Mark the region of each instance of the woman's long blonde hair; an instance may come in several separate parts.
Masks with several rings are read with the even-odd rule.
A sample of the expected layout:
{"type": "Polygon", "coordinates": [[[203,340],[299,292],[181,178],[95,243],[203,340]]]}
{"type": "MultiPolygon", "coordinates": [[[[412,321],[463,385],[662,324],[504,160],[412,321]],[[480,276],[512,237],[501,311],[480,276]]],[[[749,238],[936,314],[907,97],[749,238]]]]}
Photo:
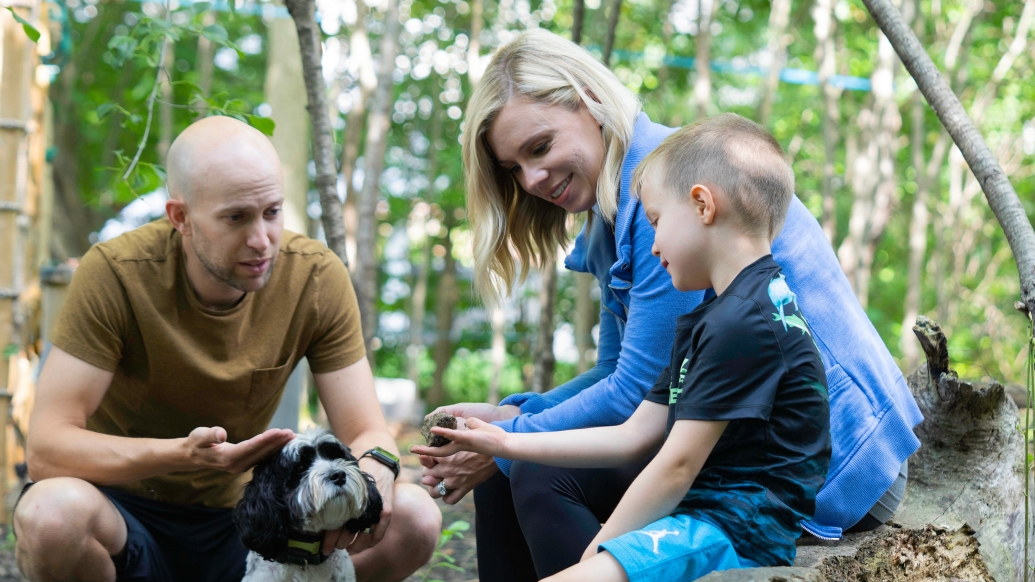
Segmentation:
{"type": "Polygon", "coordinates": [[[596,189],[597,206],[605,220],[612,224],[617,213],[622,164],[632,138],[634,124],[641,107],[637,97],[621,83],[615,75],[583,48],[548,31],[534,28],[522,33],[495,53],[470,99],[461,139],[466,177],[468,219],[473,239],[475,289],[487,304],[494,305],[509,292],[514,282],[526,276],[531,265],[540,268],[552,265],[555,250],[568,242],[565,209],[524,192],[511,173],[498,165],[488,144],[487,131],[505,104],[514,97],[521,96],[537,102],[564,106],[574,111],[584,104],[600,125],[606,153],[596,189]]]}

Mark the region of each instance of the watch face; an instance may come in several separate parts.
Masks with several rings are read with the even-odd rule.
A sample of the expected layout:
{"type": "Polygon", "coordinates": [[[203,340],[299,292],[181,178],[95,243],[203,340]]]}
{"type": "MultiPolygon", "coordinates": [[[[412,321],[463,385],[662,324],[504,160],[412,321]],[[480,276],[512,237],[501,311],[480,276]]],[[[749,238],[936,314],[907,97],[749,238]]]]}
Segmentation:
{"type": "Polygon", "coordinates": [[[397,463],[400,461],[399,457],[384,449],[380,447],[376,447],[375,449],[377,453],[378,453],[397,463]]]}

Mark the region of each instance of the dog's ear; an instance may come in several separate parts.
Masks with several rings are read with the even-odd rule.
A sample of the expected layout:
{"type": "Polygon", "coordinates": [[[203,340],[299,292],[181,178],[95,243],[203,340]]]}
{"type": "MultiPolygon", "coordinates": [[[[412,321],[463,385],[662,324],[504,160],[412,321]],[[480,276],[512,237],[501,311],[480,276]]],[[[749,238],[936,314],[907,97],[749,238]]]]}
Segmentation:
{"type": "Polygon", "coordinates": [[[369,474],[363,472],[361,473],[366,481],[367,489],[367,503],[362,514],[358,517],[350,520],[345,523],[345,527],[352,533],[360,532],[380,522],[380,517],[383,507],[383,502],[374,480],[369,474]]]}
{"type": "Polygon", "coordinates": [[[286,485],[291,476],[292,462],[286,455],[276,452],[266,458],[255,467],[252,479],[245,488],[244,494],[233,513],[233,519],[245,547],[257,553],[267,560],[272,560],[286,548],[289,525],[289,512],[285,501],[286,495],[286,485]]]}

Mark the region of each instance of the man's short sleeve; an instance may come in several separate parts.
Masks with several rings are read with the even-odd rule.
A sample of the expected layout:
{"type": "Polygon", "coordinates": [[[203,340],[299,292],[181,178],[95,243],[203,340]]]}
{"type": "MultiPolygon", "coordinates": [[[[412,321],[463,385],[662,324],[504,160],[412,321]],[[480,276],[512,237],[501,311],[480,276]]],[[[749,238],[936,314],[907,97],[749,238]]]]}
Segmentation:
{"type": "Polygon", "coordinates": [[[306,356],[312,371],[316,373],[326,373],[341,369],[354,363],[366,355],[359,310],[355,292],[347,270],[339,258],[328,251],[317,273],[318,299],[317,303],[319,327],[306,351],[306,356]]]}
{"type": "Polygon", "coordinates": [[[782,376],[786,371],[786,364],[778,341],[771,327],[754,301],[732,296],[727,298],[723,305],[702,322],[701,332],[692,352],[687,355],[686,370],[676,402],[676,419],[711,420],[755,419],[768,420],[782,376]]]}
{"type": "Polygon", "coordinates": [[[122,283],[103,252],[98,246],[93,246],[82,258],[75,272],[51,341],[55,346],[77,358],[107,371],[115,371],[121,359],[132,316],[127,295],[122,283]]]}

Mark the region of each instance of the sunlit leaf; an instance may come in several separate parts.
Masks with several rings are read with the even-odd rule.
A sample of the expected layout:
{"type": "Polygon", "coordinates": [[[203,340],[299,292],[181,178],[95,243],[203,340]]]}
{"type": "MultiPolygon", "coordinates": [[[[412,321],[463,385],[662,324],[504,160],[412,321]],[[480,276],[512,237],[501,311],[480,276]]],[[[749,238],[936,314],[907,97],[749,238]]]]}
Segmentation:
{"type": "Polygon", "coordinates": [[[268,136],[272,137],[276,126],[275,122],[271,118],[261,117],[249,114],[244,114],[245,118],[250,125],[268,136]]]}
{"type": "Polygon", "coordinates": [[[17,22],[21,24],[28,38],[34,43],[38,41],[40,37],[40,32],[35,27],[18,15],[16,11],[11,7],[7,7],[17,22]]]}
{"type": "Polygon", "coordinates": [[[206,38],[215,43],[222,45],[226,45],[229,41],[228,33],[224,27],[218,24],[215,24],[204,27],[200,33],[206,38]]]}

